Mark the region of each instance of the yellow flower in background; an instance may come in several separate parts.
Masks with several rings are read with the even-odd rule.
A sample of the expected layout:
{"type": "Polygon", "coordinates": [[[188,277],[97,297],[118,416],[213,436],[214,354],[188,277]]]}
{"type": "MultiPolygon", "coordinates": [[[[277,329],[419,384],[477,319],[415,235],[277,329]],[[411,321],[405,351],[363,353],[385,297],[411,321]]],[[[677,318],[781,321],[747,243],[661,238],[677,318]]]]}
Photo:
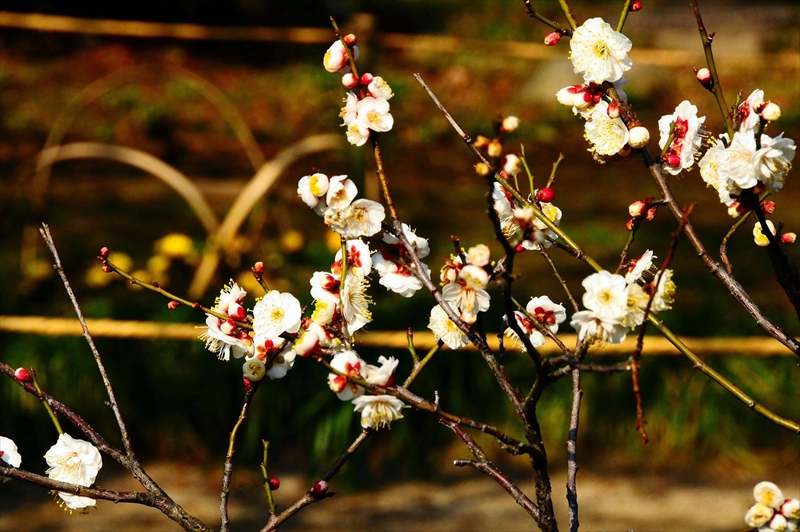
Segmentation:
{"type": "Polygon", "coordinates": [[[184,234],[176,233],[172,233],[163,237],[154,243],[154,253],[163,255],[171,259],[183,259],[196,255],[193,241],[190,237],[184,234]]]}

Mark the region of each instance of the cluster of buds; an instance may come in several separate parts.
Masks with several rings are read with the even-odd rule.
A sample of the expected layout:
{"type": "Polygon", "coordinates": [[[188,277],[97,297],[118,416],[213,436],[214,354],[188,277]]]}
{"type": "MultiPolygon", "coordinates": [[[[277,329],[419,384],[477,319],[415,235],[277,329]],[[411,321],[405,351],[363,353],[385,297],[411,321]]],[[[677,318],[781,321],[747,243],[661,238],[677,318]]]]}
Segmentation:
{"type": "Polygon", "coordinates": [[[637,221],[638,220],[644,219],[651,222],[657,214],[658,204],[654,204],[656,198],[652,197],[648,197],[648,198],[635,201],[629,205],[629,214],[631,218],[626,225],[627,230],[632,231],[637,221]]]}
{"type": "Polygon", "coordinates": [[[748,509],[744,519],[748,526],[755,528],[760,532],[781,532],[786,531],[791,532],[796,531],[800,522],[800,499],[785,498],[779,487],[771,482],[764,481],[757,484],[754,488],[753,493],[756,503],[748,509]]]}

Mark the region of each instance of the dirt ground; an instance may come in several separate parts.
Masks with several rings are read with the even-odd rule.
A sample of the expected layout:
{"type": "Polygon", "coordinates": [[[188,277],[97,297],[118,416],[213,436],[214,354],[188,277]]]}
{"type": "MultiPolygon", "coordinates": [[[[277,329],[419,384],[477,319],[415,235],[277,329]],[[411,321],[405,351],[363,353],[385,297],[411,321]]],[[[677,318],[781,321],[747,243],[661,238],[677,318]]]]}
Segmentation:
{"type": "MultiPolygon", "coordinates": [[[[382,486],[369,493],[339,494],[316,505],[306,508],[286,523],[283,530],[466,531],[475,530],[508,531],[536,529],[529,517],[498,485],[474,472],[465,471],[446,482],[406,482],[382,486]]],[[[581,530],[700,531],[743,530],[743,514],[752,502],[751,491],[755,481],[720,472],[712,481],[681,481],[656,475],[641,476],[618,474],[604,476],[581,470],[578,477],[581,530]]],[[[97,510],[84,515],[66,515],[41,489],[20,485],[15,481],[2,486],[3,511],[0,515],[0,531],[130,531],[179,530],[178,526],[154,509],[100,501],[97,510]]],[[[219,473],[179,464],[163,462],[148,465],[148,472],[188,511],[214,527],[219,523],[219,473]]],[[[254,474],[234,472],[230,510],[231,530],[258,530],[266,520],[266,506],[258,479],[254,474]]],[[[278,504],[286,507],[306,489],[308,481],[299,476],[285,476],[276,497],[278,504]]],[[[564,530],[568,525],[564,471],[553,474],[553,497],[560,526],[564,530]]],[[[800,472],[790,470],[769,479],[782,487],[787,498],[800,496],[800,472]]],[[[121,489],[136,489],[132,480],[120,478],[102,482],[106,486],[121,489]]],[[[531,482],[521,480],[520,487],[529,494],[533,491],[531,482]]],[[[330,490],[337,491],[335,480],[330,490]]]]}

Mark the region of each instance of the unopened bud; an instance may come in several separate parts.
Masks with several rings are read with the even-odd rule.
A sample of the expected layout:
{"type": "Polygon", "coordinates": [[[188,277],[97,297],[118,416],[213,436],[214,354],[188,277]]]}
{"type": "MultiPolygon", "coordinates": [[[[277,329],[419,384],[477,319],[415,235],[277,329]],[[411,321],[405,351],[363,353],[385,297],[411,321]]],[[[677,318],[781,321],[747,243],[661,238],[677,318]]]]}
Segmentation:
{"type": "Polygon", "coordinates": [[[630,216],[634,217],[638,217],[642,215],[646,207],[646,202],[643,200],[637,200],[629,205],[629,212],[630,216]]]}
{"type": "Polygon", "coordinates": [[[631,218],[626,224],[626,228],[628,231],[632,231],[636,220],[635,218],[631,218]]]}
{"type": "Polygon", "coordinates": [[[351,72],[343,75],[341,80],[344,87],[350,89],[356,88],[359,84],[359,79],[355,77],[355,75],[351,72]]]}
{"type": "Polygon", "coordinates": [[[233,320],[242,321],[246,318],[246,312],[244,308],[239,304],[235,302],[229,303],[228,312],[229,317],[233,319],[233,320]]]}
{"type": "Polygon", "coordinates": [[[749,211],[749,209],[742,204],[740,200],[735,200],[728,208],[728,213],[732,218],[736,218],[741,215],[749,211]]]}
{"type": "Polygon", "coordinates": [[[15,379],[20,382],[31,382],[32,378],[28,370],[23,367],[18,367],[14,372],[15,379]]]}
{"type": "Polygon", "coordinates": [[[365,86],[367,86],[373,81],[374,77],[372,74],[367,72],[367,73],[362,74],[361,79],[361,84],[365,86]]]}
{"type": "Polygon", "coordinates": [[[642,2],[638,0],[635,0],[635,1],[631,3],[629,10],[632,12],[636,12],[641,10],[643,6],[642,2]]]}
{"type": "Polygon", "coordinates": [[[763,119],[771,122],[779,119],[781,115],[781,111],[780,107],[776,104],[771,102],[767,102],[763,107],[761,111],[761,115],[763,119]]]}
{"type": "Polygon", "coordinates": [[[477,149],[486,149],[491,141],[492,140],[482,135],[478,135],[475,141],[473,141],[473,146],[477,149]]]}
{"type": "Polygon", "coordinates": [[[104,264],[101,268],[103,272],[108,273],[114,272],[110,265],[104,264]]]}
{"type": "Polygon", "coordinates": [[[263,276],[265,268],[263,262],[259,261],[254,264],[255,265],[251,267],[251,270],[253,274],[256,279],[261,279],[263,276]]]}
{"type": "Polygon", "coordinates": [[[617,155],[621,157],[625,157],[629,156],[632,150],[630,146],[626,144],[626,145],[621,148],[617,155]]]}
{"type": "Polygon", "coordinates": [[[518,127],[520,123],[519,117],[514,116],[509,116],[504,118],[501,124],[500,130],[507,133],[511,133],[515,131],[518,127]]]}
{"type": "Polygon", "coordinates": [[[254,357],[253,359],[246,361],[243,366],[243,375],[249,379],[250,381],[257,382],[263,379],[266,374],[266,366],[262,361],[254,357]]]}
{"type": "Polygon", "coordinates": [[[669,166],[674,168],[680,166],[681,160],[680,156],[675,153],[670,153],[664,158],[664,162],[669,166]]]}
{"type": "Polygon", "coordinates": [[[780,239],[782,243],[787,244],[791,244],[795,243],[797,235],[793,232],[787,232],[780,235],[780,239]]]}
{"type": "Polygon", "coordinates": [[[475,170],[478,175],[484,176],[488,175],[491,171],[491,169],[489,166],[482,162],[475,164],[475,170]]]}
{"type": "Polygon", "coordinates": [[[512,175],[516,175],[520,173],[523,169],[522,161],[517,155],[513,154],[508,154],[501,159],[501,164],[503,169],[507,174],[512,175]]]}
{"type": "Polygon", "coordinates": [[[646,220],[651,221],[654,219],[657,213],[658,208],[657,206],[653,206],[648,209],[646,213],[646,220]]]}
{"type": "Polygon", "coordinates": [[[236,329],[236,325],[234,321],[229,319],[219,324],[220,333],[221,332],[226,335],[231,335],[234,331],[236,329]]]}
{"type": "Polygon", "coordinates": [[[632,128],[629,132],[629,139],[628,144],[633,148],[642,148],[647,145],[650,139],[650,134],[647,128],[640,125],[632,128]]]}
{"type": "Polygon", "coordinates": [[[177,309],[180,305],[181,304],[177,301],[170,301],[169,303],[168,301],[167,307],[169,310],[173,310],[177,309]]]}
{"type": "Polygon", "coordinates": [[[99,258],[104,259],[106,259],[108,257],[109,253],[109,248],[104,246],[100,249],[99,258]]]}
{"type": "Polygon", "coordinates": [[[767,214],[771,214],[773,213],[775,209],[775,205],[774,201],[769,200],[765,200],[760,203],[761,210],[767,214]]]}
{"type": "Polygon", "coordinates": [[[490,157],[499,157],[502,155],[503,147],[501,141],[498,139],[493,139],[487,147],[487,152],[490,157]]]}
{"type": "Polygon", "coordinates": [[[560,41],[562,36],[560,32],[553,31],[547,34],[544,39],[544,43],[548,46],[552,46],[556,45],[560,41]]]}
{"type": "Polygon", "coordinates": [[[618,118],[620,114],[620,108],[616,101],[612,101],[608,106],[607,111],[608,116],[613,119],[618,118]]]}
{"type": "Polygon", "coordinates": [[[318,480],[314,485],[312,489],[312,494],[318,497],[324,495],[328,490],[328,482],[322,480],[318,480]]]}
{"type": "Polygon", "coordinates": [[[274,491],[278,490],[280,486],[280,480],[275,477],[271,477],[273,478],[269,478],[268,483],[271,490],[274,491]]]}
{"type": "Polygon", "coordinates": [[[536,200],[540,202],[546,203],[550,203],[553,201],[555,194],[553,188],[546,187],[537,191],[535,195],[536,200]]]}
{"type": "Polygon", "coordinates": [[[357,44],[357,39],[355,35],[351,33],[352,34],[344,35],[343,39],[346,45],[351,48],[357,44]]]}

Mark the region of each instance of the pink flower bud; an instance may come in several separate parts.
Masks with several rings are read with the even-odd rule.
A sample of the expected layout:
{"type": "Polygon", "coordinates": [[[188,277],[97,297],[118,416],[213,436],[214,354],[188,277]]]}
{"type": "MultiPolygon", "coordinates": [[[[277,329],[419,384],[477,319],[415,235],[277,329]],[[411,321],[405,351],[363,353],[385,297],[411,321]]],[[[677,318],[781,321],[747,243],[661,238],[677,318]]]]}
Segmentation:
{"type": "Polygon", "coordinates": [[[620,108],[616,101],[612,101],[608,106],[607,111],[608,116],[613,119],[618,118],[620,114],[620,108]]]}
{"type": "Polygon", "coordinates": [[[635,217],[641,216],[643,214],[646,207],[646,202],[643,200],[637,200],[629,205],[629,212],[630,216],[635,217]]]}
{"type": "Polygon", "coordinates": [[[271,490],[274,491],[278,490],[280,486],[280,480],[275,477],[271,477],[273,478],[269,478],[268,483],[269,485],[271,490]]]}
{"type": "Polygon", "coordinates": [[[697,80],[702,84],[707,84],[712,82],[712,76],[708,68],[702,68],[696,71],[696,76],[697,80]]]}
{"type": "Polygon", "coordinates": [[[560,41],[562,36],[560,32],[553,31],[547,34],[544,39],[544,43],[548,46],[552,46],[556,45],[560,41]]]}
{"type": "Polygon", "coordinates": [[[181,304],[177,301],[171,301],[169,302],[168,302],[167,306],[169,310],[173,310],[177,309],[180,305],[181,304]]]}
{"type": "Polygon", "coordinates": [[[312,489],[312,494],[317,497],[324,495],[328,490],[328,482],[322,480],[318,480],[314,485],[312,489]]]}
{"type": "Polygon", "coordinates": [[[521,252],[525,251],[525,249],[521,244],[516,246],[515,250],[517,253],[521,253],[521,252]]]}
{"type": "Polygon", "coordinates": [[[113,271],[113,269],[108,265],[104,264],[101,268],[103,272],[108,273],[114,272],[113,271]]]}
{"type": "Polygon", "coordinates": [[[373,81],[374,77],[372,74],[367,72],[368,73],[364,73],[361,77],[361,84],[365,86],[367,86],[373,81]]]}
{"type": "Polygon", "coordinates": [[[105,259],[108,257],[109,253],[109,248],[104,246],[105,247],[102,247],[100,251],[99,258],[104,259],[105,259]]]}
{"type": "Polygon", "coordinates": [[[345,88],[350,89],[356,88],[359,84],[359,81],[352,72],[342,75],[342,83],[345,88]]]}
{"type": "Polygon", "coordinates": [[[553,188],[546,187],[537,191],[535,196],[536,200],[545,203],[551,203],[555,196],[553,188]]]}
{"type": "Polygon", "coordinates": [[[351,48],[357,44],[357,39],[355,35],[351,33],[352,34],[344,35],[343,39],[346,45],[351,48]]]}
{"type": "Polygon", "coordinates": [[[761,210],[767,214],[771,214],[773,213],[775,209],[775,205],[774,201],[769,200],[765,200],[760,203],[761,210]]]}
{"type": "Polygon", "coordinates": [[[246,318],[246,312],[244,308],[240,304],[235,302],[230,302],[228,309],[228,313],[229,317],[233,319],[233,320],[242,321],[246,318]]]}
{"type": "Polygon", "coordinates": [[[635,220],[635,218],[631,218],[626,224],[626,228],[628,231],[632,231],[634,226],[635,220]]]}
{"type": "Polygon", "coordinates": [[[251,270],[253,274],[256,279],[261,279],[264,273],[265,268],[264,267],[264,263],[260,261],[253,264],[255,265],[251,267],[251,270]]]}
{"type": "Polygon", "coordinates": [[[14,374],[17,381],[22,382],[31,382],[32,378],[27,369],[20,367],[15,370],[14,374]]]}
{"type": "Polygon", "coordinates": [[[646,218],[648,221],[652,221],[655,217],[657,213],[657,206],[653,206],[648,209],[646,214],[646,218]]]}
{"type": "Polygon", "coordinates": [[[680,156],[675,153],[670,153],[665,156],[664,160],[667,165],[671,167],[676,167],[680,166],[681,162],[680,156]]]}
{"type": "Polygon", "coordinates": [[[795,243],[796,239],[796,234],[793,232],[787,232],[780,235],[780,239],[782,243],[787,244],[791,244],[795,243]]]}
{"type": "Polygon", "coordinates": [[[761,110],[761,115],[763,119],[771,122],[779,119],[781,115],[781,111],[780,107],[776,104],[771,102],[767,102],[761,110]]]}
{"type": "Polygon", "coordinates": [[[632,2],[629,9],[632,12],[636,12],[641,10],[643,6],[641,1],[637,0],[633,2],[632,2]]]}

